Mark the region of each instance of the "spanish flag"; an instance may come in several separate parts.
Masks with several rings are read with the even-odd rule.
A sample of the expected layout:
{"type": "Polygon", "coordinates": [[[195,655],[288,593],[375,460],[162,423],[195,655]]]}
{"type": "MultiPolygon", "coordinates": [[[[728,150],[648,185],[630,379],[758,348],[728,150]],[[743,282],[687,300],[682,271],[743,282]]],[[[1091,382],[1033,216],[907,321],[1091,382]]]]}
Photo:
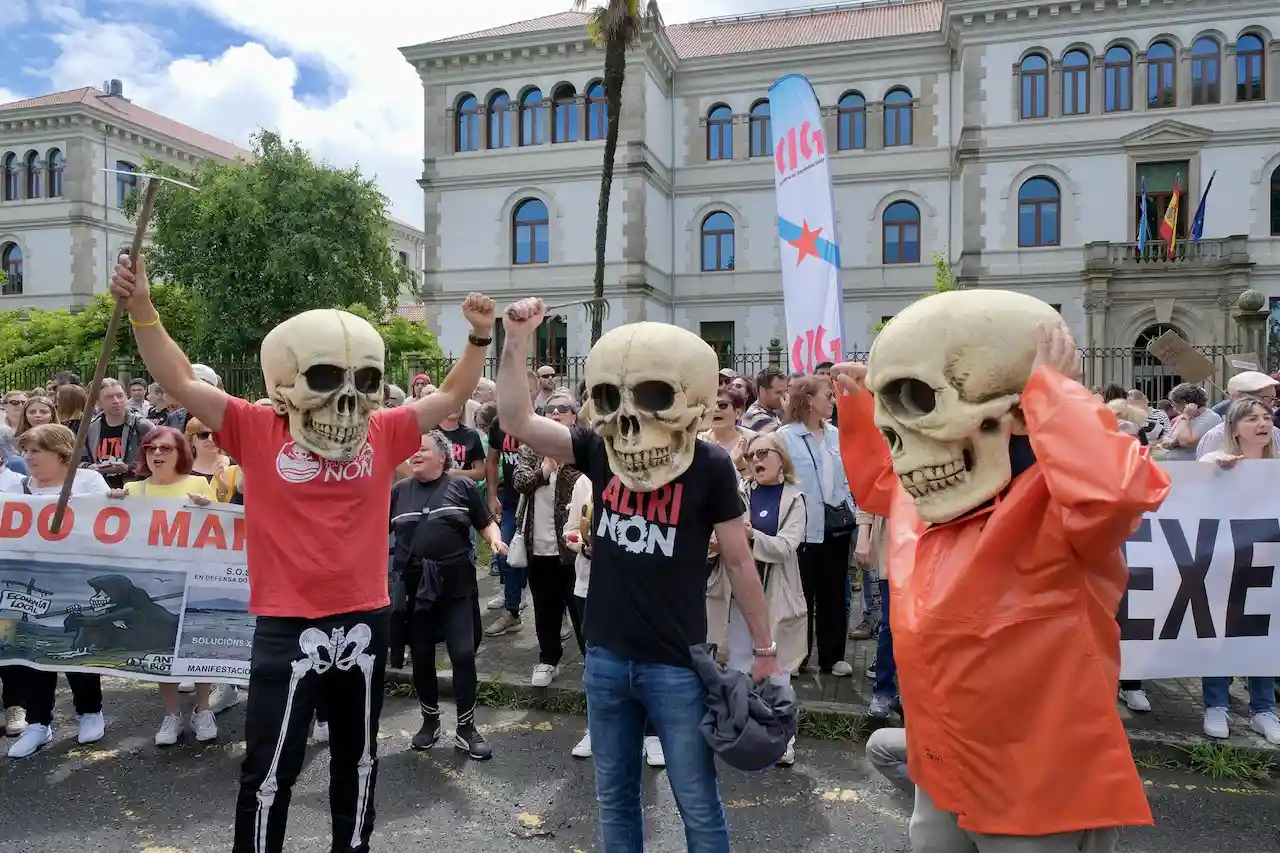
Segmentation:
{"type": "Polygon", "coordinates": [[[1181,191],[1180,174],[1175,178],[1175,186],[1162,221],[1159,227],[1160,238],[1168,243],[1168,258],[1174,258],[1177,232],[1176,234],[1179,212],[1181,191]]]}

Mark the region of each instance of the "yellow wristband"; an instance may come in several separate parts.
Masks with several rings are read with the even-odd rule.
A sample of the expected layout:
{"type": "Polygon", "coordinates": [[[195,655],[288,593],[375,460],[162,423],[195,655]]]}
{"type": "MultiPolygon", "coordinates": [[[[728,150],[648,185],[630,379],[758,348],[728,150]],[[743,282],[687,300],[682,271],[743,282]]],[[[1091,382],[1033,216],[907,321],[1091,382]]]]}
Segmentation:
{"type": "Polygon", "coordinates": [[[131,317],[130,318],[130,324],[136,328],[140,328],[153,327],[159,325],[160,322],[160,318],[157,314],[157,317],[151,321],[144,322],[140,322],[131,317]]]}

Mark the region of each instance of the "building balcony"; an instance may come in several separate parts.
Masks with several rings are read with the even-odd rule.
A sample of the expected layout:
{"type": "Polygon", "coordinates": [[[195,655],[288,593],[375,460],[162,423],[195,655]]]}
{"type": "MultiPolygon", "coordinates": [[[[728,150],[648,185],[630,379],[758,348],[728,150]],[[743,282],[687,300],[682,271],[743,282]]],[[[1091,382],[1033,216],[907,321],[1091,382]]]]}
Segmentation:
{"type": "Polygon", "coordinates": [[[1223,238],[1204,239],[1193,243],[1189,239],[1176,241],[1171,255],[1167,241],[1149,240],[1140,250],[1137,242],[1092,242],[1085,246],[1086,269],[1090,271],[1104,271],[1157,273],[1162,270],[1212,269],[1249,264],[1248,237],[1240,235],[1223,238]]]}

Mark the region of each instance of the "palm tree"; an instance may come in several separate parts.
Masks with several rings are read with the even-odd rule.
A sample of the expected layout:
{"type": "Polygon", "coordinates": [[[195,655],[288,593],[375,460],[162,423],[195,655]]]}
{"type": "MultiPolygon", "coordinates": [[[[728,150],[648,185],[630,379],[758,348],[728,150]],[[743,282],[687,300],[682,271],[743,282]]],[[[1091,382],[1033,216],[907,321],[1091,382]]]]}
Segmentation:
{"type": "MultiPolygon", "coordinates": [[[[594,305],[590,313],[592,326],[591,343],[596,343],[602,333],[605,258],[608,228],[608,212],[619,129],[619,121],[628,49],[638,41],[645,30],[657,25],[660,20],[656,0],[607,0],[606,4],[592,9],[587,23],[589,36],[605,53],[603,84],[606,104],[607,124],[598,208],[593,286],[594,305]]],[[[584,11],[591,0],[574,0],[574,10],[584,11]]]]}

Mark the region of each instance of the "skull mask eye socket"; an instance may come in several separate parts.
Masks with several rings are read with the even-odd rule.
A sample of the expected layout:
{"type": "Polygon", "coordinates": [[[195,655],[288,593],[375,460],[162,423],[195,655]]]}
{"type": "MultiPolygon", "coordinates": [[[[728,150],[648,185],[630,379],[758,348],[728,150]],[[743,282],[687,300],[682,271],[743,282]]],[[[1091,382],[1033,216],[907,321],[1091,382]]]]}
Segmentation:
{"type": "MultiPolygon", "coordinates": [[[[312,366],[303,374],[310,389],[318,393],[331,393],[341,388],[345,381],[346,373],[345,368],[334,365],[321,364],[312,366]]],[[[364,394],[374,394],[382,385],[382,372],[378,369],[371,366],[354,371],[354,384],[357,392],[364,394]]]]}
{"type": "Polygon", "coordinates": [[[636,408],[648,412],[658,412],[670,409],[675,404],[675,390],[667,383],[655,380],[638,383],[633,390],[633,397],[636,408]]]}
{"type": "Polygon", "coordinates": [[[602,415],[611,415],[621,407],[621,395],[620,390],[617,386],[610,384],[599,384],[592,387],[591,396],[594,408],[602,415]]]}
{"type": "Polygon", "coordinates": [[[357,392],[364,394],[374,394],[382,388],[382,372],[374,367],[367,367],[356,370],[354,374],[354,384],[357,392]]]}
{"type": "Polygon", "coordinates": [[[888,383],[880,393],[883,402],[888,410],[898,418],[918,418],[932,413],[937,405],[936,394],[933,388],[920,380],[912,378],[905,378],[888,383]]]}

